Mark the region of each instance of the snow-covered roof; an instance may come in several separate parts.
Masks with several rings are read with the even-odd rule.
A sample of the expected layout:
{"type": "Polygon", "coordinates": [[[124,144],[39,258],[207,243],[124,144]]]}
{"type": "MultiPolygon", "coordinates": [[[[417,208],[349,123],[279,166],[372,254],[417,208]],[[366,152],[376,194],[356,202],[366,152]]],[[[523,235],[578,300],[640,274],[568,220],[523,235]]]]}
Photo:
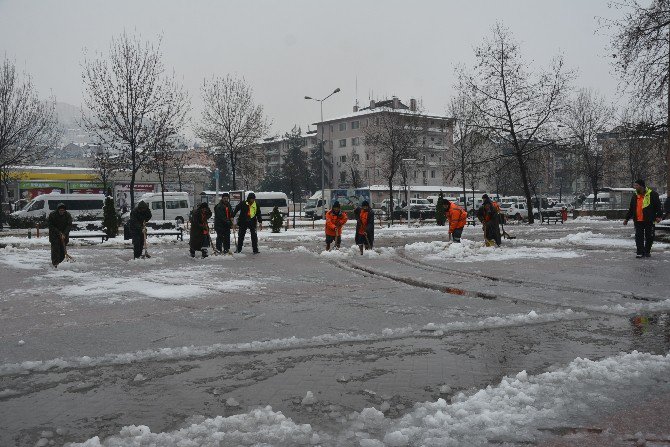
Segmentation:
{"type": "Polygon", "coordinates": [[[63,171],[90,172],[94,172],[94,169],[88,168],[77,167],[63,166],[36,166],[28,165],[26,166],[10,166],[9,168],[13,170],[43,171],[52,171],[56,170],[63,171]]]}
{"type": "MultiPolygon", "coordinates": [[[[404,115],[413,116],[443,120],[454,120],[454,118],[448,117],[443,114],[427,112],[428,111],[414,111],[403,109],[395,109],[387,107],[377,107],[373,109],[365,109],[336,117],[324,120],[323,123],[327,123],[359,117],[362,117],[379,113],[387,112],[396,113],[404,115]]],[[[321,122],[317,122],[313,125],[321,124],[321,122]]]]}

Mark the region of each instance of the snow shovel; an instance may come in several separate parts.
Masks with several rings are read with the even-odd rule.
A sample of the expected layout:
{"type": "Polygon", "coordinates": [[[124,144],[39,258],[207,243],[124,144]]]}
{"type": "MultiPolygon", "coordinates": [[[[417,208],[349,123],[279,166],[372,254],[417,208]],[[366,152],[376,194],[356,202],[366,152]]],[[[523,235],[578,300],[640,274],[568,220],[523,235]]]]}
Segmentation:
{"type": "Polygon", "coordinates": [[[148,254],[147,244],[148,246],[147,239],[147,234],[146,223],[144,223],[143,226],[142,233],[143,231],[144,243],[144,251],[142,255],[141,256],[142,259],[147,259],[152,257],[148,254]]]}
{"type": "Polygon", "coordinates": [[[208,222],[206,222],[207,236],[209,238],[210,246],[214,255],[217,256],[221,254],[221,252],[217,250],[214,244],[211,235],[211,231],[208,222]]]}
{"type": "Polygon", "coordinates": [[[516,236],[512,236],[507,233],[504,228],[504,224],[501,223],[502,236],[505,238],[510,239],[516,239],[516,236]]]}
{"type": "MultiPolygon", "coordinates": [[[[234,227],[236,226],[233,226],[232,230],[234,242],[235,250],[237,250],[237,237],[235,228],[234,227]]],[[[232,252],[229,251],[229,253],[232,257],[232,252]]]]}
{"type": "Polygon", "coordinates": [[[62,246],[64,253],[64,257],[66,261],[71,262],[75,262],[74,258],[68,254],[66,246],[64,239],[64,235],[61,234],[60,238],[62,246]]]}

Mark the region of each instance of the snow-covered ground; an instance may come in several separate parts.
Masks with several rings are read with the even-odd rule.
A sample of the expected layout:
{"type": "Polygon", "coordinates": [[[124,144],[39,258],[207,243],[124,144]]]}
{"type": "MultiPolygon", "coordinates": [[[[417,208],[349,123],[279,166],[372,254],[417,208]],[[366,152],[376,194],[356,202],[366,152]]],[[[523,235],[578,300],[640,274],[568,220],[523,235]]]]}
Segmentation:
{"type": "Polygon", "coordinates": [[[0,445],[171,446],[229,445],[416,446],[570,443],[586,432],[597,445],[626,445],[627,439],[668,439],[670,426],[657,425],[655,432],[642,421],[635,426],[598,432],[604,421],[644,398],[670,399],[670,282],[670,245],[657,242],[651,259],[637,260],[630,227],[601,219],[579,219],[562,225],[505,227],[517,239],[505,240],[502,248],[484,247],[480,228],[467,227],[462,244],[447,242],[445,228],[432,225],[376,229],[375,249],[360,256],[353,242],[353,225],[344,230],[342,249],[325,253],[322,228],[305,226],[280,233],[259,232],[261,255],[251,255],[248,239],[243,255],[189,258],[187,244],[172,237],[150,237],[150,259],[133,261],[129,241],[73,240],[69,251],[76,261],[51,268],[47,238],[0,237],[0,445]]]}

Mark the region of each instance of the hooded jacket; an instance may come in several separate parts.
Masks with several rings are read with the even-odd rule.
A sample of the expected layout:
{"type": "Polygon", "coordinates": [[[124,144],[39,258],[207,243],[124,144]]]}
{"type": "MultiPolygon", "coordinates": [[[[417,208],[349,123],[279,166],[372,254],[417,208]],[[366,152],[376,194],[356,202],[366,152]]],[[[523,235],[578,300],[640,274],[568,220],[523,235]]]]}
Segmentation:
{"type": "Polygon", "coordinates": [[[449,222],[449,234],[451,234],[457,229],[465,227],[467,220],[467,212],[463,208],[452,202],[451,202],[445,214],[449,222]]]}
{"type": "Polygon", "coordinates": [[[189,243],[191,250],[200,250],[203,245],[203,241],[205,237],[209,237],[208,219],[212,216],[212,211],[206,203],[202,203],[193,211],[191,216],[190,237],[189,243]]]}
{"type": "MultiPolygon", "coordinates": [[[[72,226],[72,217],[70,213],[66,210],[63,215],[59,215],[58,208],[50,213],[48,217],[49,239],[56,242],[62,233],[66,237],[68,237],[72,226]]],[[[59,203],[59,209],[61,206],[59,203]]]]}
{"type": "Polygon", "coordinates": [[[134,209],[130,212],[129,226],[132,234],[137,237],[141,235],[144,224],[152,219],[152,214],[148,206],[145,201],[140,201],[134,209]]]}
{"type": "Polygon", "coordinates": [[[331,208],[326,214],[325,233],[327,236],[336,237],[341,230],[341,229],[348,220],[347,212],[341,211],[337,216],[331,208]]]}

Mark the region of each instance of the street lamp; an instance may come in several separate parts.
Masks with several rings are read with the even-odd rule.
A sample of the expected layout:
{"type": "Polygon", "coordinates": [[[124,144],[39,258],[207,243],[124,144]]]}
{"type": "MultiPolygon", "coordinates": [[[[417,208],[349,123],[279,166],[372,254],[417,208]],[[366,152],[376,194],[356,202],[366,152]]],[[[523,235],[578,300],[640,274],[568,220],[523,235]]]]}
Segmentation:
{"type": "Polygon", "coordinates": [[[324,132],[323,117],[323,102],[330,97],[336,93],[340,92],[340,88],[336,88],[332,93],[322,99],[316,99],[309,96],[304,97],[305,100],[312,100],[316,101],[320,103],[320,114],[322,130],[321,135],[321,176],[322,208],[322,215],[325,215],[325,155],[324,140],[323,136],[324,132]]]}
{"type": "MultiPolygon", "coordinates": [[[[409,181],[406,182],[408,200],[407,205],[408,210],[407,211],[408,225],[408,229],[410,226],[410,212],[411,208],[410,204],[411,202],[409,181]]],[[[408,179],[409,175],[409,171],[408,167],[417,160],[412,158],[411,159],[407,158],[409,159],[402,159],[402,161],[406,166],[405,168],[407,172],[406,178],[407,177],[408,179]]]]}

